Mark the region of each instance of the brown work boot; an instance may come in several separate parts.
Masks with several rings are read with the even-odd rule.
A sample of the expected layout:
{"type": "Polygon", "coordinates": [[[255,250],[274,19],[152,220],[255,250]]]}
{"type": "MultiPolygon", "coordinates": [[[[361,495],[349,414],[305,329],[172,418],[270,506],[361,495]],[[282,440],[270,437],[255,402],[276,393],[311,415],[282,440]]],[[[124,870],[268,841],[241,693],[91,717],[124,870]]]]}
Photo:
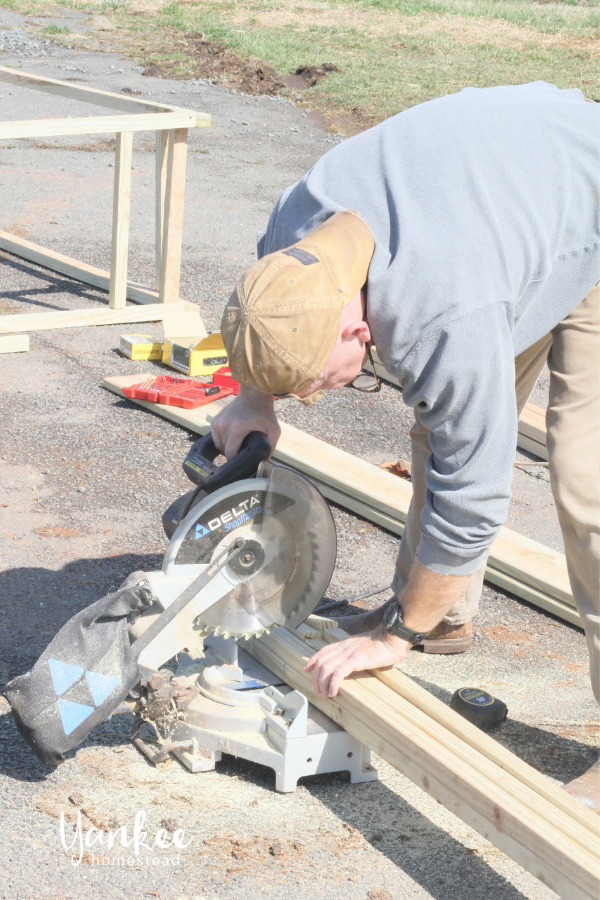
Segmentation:
{"type": "Polygon", "coordinates": [[[569,783],[563,786],[563,789],[573,797],[582,803],[595,813],[600,814],[600,758],[595,764],[580,776],[569,783]]]}
{"type": "Polygon", "coordinates": [[[460,625],[450,625],[442,620],[428,635],[421,645],[425,653],[440,654],[449,654],[462,653],[470,649],[472,644],[472,620],[460,625]]]}

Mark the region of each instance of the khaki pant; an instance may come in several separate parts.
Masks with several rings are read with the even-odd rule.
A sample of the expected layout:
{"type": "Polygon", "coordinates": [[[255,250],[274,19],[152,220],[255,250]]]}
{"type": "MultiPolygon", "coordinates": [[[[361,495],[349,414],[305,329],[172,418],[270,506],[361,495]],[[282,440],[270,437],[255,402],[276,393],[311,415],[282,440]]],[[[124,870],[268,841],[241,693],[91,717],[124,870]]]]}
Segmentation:
{"type": "MultiPolygon", "coordinates": [[[[568,573],[576,606],[583,620],[589,649],[592,686],[596,699],[600,702],[600,286],[598,284],[579,305],[549,334],[515,359],[517,408],[520,414],[546,361],[550,371],[550,393],[546,420],[551,485],[565,546],[568,573]]],[[[425,465],[430,453],[428,430],[420,423],[415,410],[415,424],[411,430],[413,496],[397,561],[393,589],[398,593],[406,582],[420,538],[420,519],[425,500],[425,465]]],[[[469,621],[478,609],[486,563],[482,563],[463,593],[444,618],[446,622],[457,625],[469,621]]]]}

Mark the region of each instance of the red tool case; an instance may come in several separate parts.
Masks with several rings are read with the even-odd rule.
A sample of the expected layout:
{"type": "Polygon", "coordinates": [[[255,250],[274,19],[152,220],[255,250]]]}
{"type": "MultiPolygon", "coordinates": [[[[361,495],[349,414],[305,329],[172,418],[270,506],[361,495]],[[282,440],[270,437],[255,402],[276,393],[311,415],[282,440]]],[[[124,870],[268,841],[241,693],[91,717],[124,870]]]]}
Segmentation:
{"type": "Polygon", "coordinates": [[[234,395],[238,395],[240,387],[239,383],[232,377],[230,369],[225,365],[213,373],[213,384],[218,385],[224,388],[230,387],[234,395]]]}
{"type": "Polygon", "coordinates": [[[153,379],[123,388],[123,394],[130,399],[137,399],[190,409],[196,408],[224,398],[234,393],[233,388],[218,386],[219,390],[215,391],[213,385],[196,381],[192,379],[161,375],[153,379]]]}

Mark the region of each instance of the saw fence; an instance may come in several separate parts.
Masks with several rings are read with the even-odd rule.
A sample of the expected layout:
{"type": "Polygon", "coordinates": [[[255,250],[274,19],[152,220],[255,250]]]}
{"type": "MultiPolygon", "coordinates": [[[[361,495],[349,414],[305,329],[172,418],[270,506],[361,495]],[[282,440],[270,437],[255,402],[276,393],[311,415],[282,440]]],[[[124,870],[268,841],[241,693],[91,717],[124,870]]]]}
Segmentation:
{"type": "MultiPolygon", "coordinates": [[[[209,115],[29,74],[0,66],[0,80],[18,86],[117,110],[119,115],[0,122],[0,140],[55,136],[115,133],[116,137],[111,256],[111,271],[105,271],[0,230],[0,248],[36,264],[108,292],[110,309],[48,312],[12,316],[0,322],[0,335],[47,329],[89,325],[160,321],[179,299],[179,289],[188,129],[211,126],[209,115]],[[156,135],[155,264],[155,286],[148,288],[127,280],[133,132],[153,131],[156,135]],[[127,299],[146,307],[141,309],[126,308],[127,299]]],[[[0,339],[0,353],[25,349],[24,343],[0,339]]]]}
{"type": "Polygon", "coordinates": [[[303,669],[308,658],[326,643],[348,637],[341,629],[327,627],[332,623],[313,616],[293,634],[282,627],[244,644],[252,655],[353,735],[566,900],[597,900],[600,889],[600,819],[546,778],[454,712],[395,668],[352,676],[344,681],[337,697],[330,701],[313,692],[311,678],[303,669]]]}

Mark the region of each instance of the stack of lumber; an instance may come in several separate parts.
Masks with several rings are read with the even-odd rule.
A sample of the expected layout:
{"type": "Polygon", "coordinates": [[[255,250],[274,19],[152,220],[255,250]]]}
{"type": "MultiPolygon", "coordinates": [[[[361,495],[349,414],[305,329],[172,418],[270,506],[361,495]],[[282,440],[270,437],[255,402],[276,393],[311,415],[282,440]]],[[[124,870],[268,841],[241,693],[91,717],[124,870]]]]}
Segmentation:
{"type": "Polygon", "coordinates": [[[379,670],[346,678],[337,697],[330,701],[314,693],[310,676],[302,670],[308,658],[325,643],[347,637],[341,629],[328,629],[328,621],[312,617],[294,633],[281,628],[242,644],[253,656],[295,689],[300,690],[317,707],[566,900],[598,899],[600,888],[600,819],[554,783],[469,723],[396,669],[379,670]]]}
{"type": "MultiPolygon", "coordinates": [[[[546,433],[545,410],[531,403],[527,403],[520,417],[519,421],[517,445],[520,449],[528,451],[543,460],[548,460],[548,454],[546,442],[546,433]]],[[[380,378],[400,388],[399,380],[392,374],[388,372],[379,358],[374,348],[372,352],[375,371],[380,378]]],[[[364,367],[369,371],[374,372],[368,361],[364,367]]]]}
{"type": "MultiPolygon", "coordinates": [[[[412,485],[408,482],[286,424],[282,424],[282,434],[275,453],[275,459],[309,477],[327,498],[398,535],[402,534],[412,494],[412,485]]],[[[573,600],[564,555],[503,527],[492,548],[486,571],[487,580],[575,625],[583,626],[573,600]]],[[[209,430],[211,420],[221,409],[216,403],[194,410],[186,410],[135,400],[139,405],[192,431],[203,434],[209,430]]],[[[104,387],[122,397],[122,388],[141,381],[150,376],[138,374],[133,376],[110,377],[103,380],[104,387]]]]}

